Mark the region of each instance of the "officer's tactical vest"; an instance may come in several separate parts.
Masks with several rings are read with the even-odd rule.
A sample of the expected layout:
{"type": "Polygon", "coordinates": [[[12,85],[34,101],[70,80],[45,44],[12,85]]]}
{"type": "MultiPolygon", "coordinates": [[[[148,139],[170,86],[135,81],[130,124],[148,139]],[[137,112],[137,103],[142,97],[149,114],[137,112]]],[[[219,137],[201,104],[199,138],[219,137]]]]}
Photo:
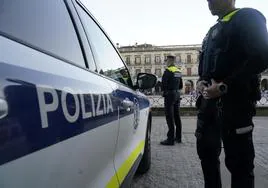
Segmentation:
{"type": "Polygon", "coordinates": [[[180,79],[182,75],[181,74],[181,69],[177,68],[179,67],[173,66],[169,66],[171,67],[167,67],[167,70],[172,73],[173,73],[173,77],[172,79],[174,80],[171,80],[171,83],[177,83],[178,85],[178,89],[180,84],[181,84],[180,81],[182,79],[180,79]]]}
{"type": "Polygon", "coordinates": [[[167,68],[167,70],[175,74],[176,72],[177,76],[177,77],[181,77],[181,69],[180,69],[175,66],[171,66],[167,68]]]}
{"type": "MultiPolygon", "coordinates": [[[[218,81],[221,81],[240,68],[241,64],[237,62],[246,61],[247,57],[243,55],[239,49],[238,44],[234,44],[231,40],[231,36],[234,32],[234,28],[233,20],[239,11],[239,10],[235,10],[222,18],[211,28],[205,38],[204,38],[200,55],[200,61],[199,70],[202,70],[200,74],[202,79],[209,80],[213,78],[218,81]]],[[[253,100],[259,100],[260,98],[259,82],[258,75],[255,75],[251,80],[251,84],[245,83],[237,83],[242,89],[234,93],[242,92],[246,92],[250,95],[253,100]]]]}
{"type": "Polygon", "coordinates": [[[204,67],[199,67],[203,70],[202,72],[202,76],[209,79],[212,78],[216,79],[221,80],[227,76],[230,71],[226,62],[230,62],[230,55],[226,55],[227,53],[230,54],[230,49],[229,49],[231,28],[231,23],[232,19],[239,10],[235,10],[222,18],[222,19],[217,21],[219,22],[213,26],[209,31],[203,41],[202,48],[200,56],[200,61],[203,61],[202,66],[204,67]]]}

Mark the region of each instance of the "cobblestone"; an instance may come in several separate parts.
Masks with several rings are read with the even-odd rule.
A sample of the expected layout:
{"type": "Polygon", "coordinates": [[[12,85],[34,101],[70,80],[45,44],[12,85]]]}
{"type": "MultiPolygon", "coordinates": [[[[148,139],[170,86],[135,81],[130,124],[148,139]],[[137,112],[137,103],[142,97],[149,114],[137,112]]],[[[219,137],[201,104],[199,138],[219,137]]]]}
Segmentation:
{"type": "MultiPolygon", "coordinates": [[[[167,126],[164,117],[153,117],[152,132],[151,136],[152,144],[152,163],[149,172],[141,176],[135,176],[132,184],[132,188],[200,188],[204,187],[203,177],[199,159],[196,152],[194,132],[196,123],[196,117],[182,117],[183,131],[182,144],[176,143],[175,146],[162,146],[158,143],[166,137],[167,126]]],[[[254,138],[256,154],[255,164],[256,188],[263,188],[268,187],[268,117],[258,117],[254,120],[255,122],[254,138]]],[[[223,151],[221,156],[222,166],[222,172],[223,188],[230,188],[230,175],[224,165],[224,153],[223,151]]]]}

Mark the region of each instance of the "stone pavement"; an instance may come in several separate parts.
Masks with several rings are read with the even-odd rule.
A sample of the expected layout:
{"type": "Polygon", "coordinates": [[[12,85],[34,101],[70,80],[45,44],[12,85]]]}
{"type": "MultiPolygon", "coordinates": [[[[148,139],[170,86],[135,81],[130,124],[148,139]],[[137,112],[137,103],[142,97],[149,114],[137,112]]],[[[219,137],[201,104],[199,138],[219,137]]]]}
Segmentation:
{"type": "MultiPolygon", "coordinates": [[[[196,146],[195,141],[194,133],[196,122],[196,117],[182,117],[183,133],[182,144],[175,144],[175,146],[163,146],[159,145],[159,142],[166,137],[167,126],[164,117],[153,117],[152,132],[151,136],[152,144],[152,163],[149,172],[141,176],[135,176],[132,184],[132,188],[203,188],[204,186],[202,171],[195,147],[196,146]]],[[[268,188],[268,117],[256,117],[254,121],[255,122],[254,139],[256,155],[255,162],[255,188],[268,188]]],[[[230,188],[230,175],[224,164],[224,153],[222,150],[221,159],[223,188],[230,188]]]]}

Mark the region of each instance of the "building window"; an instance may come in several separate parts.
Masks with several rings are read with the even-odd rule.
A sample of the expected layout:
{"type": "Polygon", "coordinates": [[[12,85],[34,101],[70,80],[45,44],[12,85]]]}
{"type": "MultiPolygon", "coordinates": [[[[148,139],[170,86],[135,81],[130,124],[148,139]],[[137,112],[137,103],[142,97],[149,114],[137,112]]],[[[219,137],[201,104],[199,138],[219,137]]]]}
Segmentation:
{"type": "Polygon", "coordinates": [[[161,74],[161,69],[155,69],[155,74],[159,77],[163,76],[161,75],[162,73],[161,74]]]}
{"type": "Polygon", "coordinates": [[[181,56],[182,55],[178,54],[176,56],[176,61],[177,63],[181,63],[181,56]]]}
{"type": "Polygon", "coordinates": [[[151,69],[145,69],[146,74],[147,73],[151,73],[151,69]]]}
{"type": "Polygon", "coordinates": [[[130,56],[126,56],[126,60],[125,60],[127,65],[130,65],[130,56]]]}
{"type": "Polygon", "coordinates": [[[150,56],[146,56],[145,58],[145,62],[146,64],[150,64],[151,62],[151,57],[150,56]]]}
{"type": "Polygon", "coordinates": [[[160,56],[158,55],[156,56],[155,57],[155,62],[156,64],[160,64],[161,60],[160,56]]]}
{"type": "Polygon", "coordinates": [[[135,56],[135,64],[141,64],[141,57],[139,56],[135,56]]]}
{"type": "Polygon", "coordinates": [[[187,76],[191,76],[193,74],[191,72],[191,68],[187,68],[187,76]]]}
{"type": "Polygon", "coordinates": [[[191,64],[189,63],[193,62],[191,60],[191,55],[189,53],[187,56],[187,63],[191,64]]]}

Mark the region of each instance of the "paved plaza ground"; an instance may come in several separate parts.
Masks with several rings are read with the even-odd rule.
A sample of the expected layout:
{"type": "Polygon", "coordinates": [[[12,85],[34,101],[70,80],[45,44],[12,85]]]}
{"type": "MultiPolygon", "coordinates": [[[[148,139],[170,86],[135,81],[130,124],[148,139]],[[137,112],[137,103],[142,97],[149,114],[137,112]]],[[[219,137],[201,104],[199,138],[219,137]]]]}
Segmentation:
{"type": "MultiPolygon", "coordinates": [[[[159,145],[160,141],[165,138],[167,129],[166,123],[164,117],[153,117],[152,132],[151,136],[152,144],[152,163],[150,171],[146,174],[142,176],[135,176],[132,185],[133,188],[203,188],[204,186],[203,178],[200,164],[195,147],[196,147],[194,133],[196,122],[196,117],[182,117],[183,131],[182,144],[175,144],[175,146],[165,146],[159,145]]],[[[255,188],[268,188],[268,117],[256,117],[254,120],[255,124],[254,137],[256,155],[255,162],[255,188]]],[[[222,150],[221,159],[223,188],[230,188],[230,175],[224,165],[224,153],[222,150]]]]}

